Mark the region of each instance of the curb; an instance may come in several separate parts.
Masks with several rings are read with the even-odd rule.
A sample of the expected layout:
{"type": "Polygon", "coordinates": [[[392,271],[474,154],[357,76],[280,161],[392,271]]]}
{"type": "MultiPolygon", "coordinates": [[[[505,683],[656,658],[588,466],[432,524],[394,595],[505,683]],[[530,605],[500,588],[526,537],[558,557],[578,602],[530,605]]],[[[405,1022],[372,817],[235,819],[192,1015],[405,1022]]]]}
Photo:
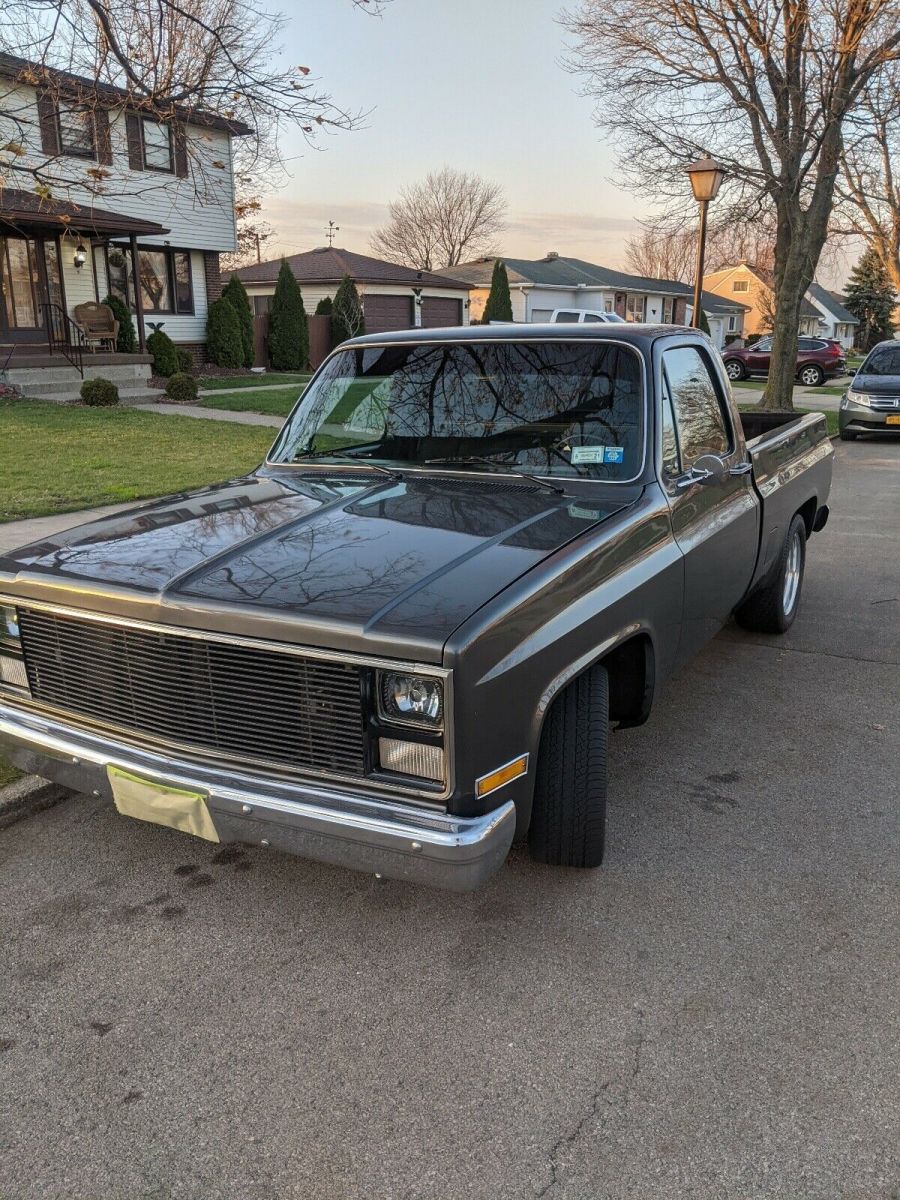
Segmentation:
{"type": "Polygon", "coordinates": [[[0,830],[43,810],[58,804],[73,794],[71,790],[36,776],[27,776],[9,784],[0,790],[0,830]]]}

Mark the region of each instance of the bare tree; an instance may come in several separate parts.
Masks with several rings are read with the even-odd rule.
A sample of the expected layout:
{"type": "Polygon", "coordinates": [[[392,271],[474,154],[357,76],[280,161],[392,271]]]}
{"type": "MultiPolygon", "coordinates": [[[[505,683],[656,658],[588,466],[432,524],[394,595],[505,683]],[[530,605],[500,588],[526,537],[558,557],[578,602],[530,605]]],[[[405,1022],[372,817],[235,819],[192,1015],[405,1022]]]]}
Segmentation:
{"type": "MultiPolygon", "coordinates": [[[[229,166],[212,152],[202,128],[208,114],[230,123],[240,133],[238,171],[259,174],[260,164],[265,167],[264,181],[275,179],[283,165],[279,152],[279,135],[288,127],[299,128],[311,143],[323,132],[351,129],[361,116],[344,110],[319,88],[307,66],[284,68],[279,57],[279,40],[288,22],[252,0],[7,0],[0,26],[0,51],[23,60],[20,70],[0,88],[0,181],[49,197],[119,195],[126,189],[121,174],[107,168],[110,158],[102,153],[110,110],[123,109],[171,125],[176,132],[176,152],[187,156],[196,192],[205,196],[212,190],[208,185],[229,166]],[[32,92],[20,84],[30,85],[57,103],[64,99],[94,138],[100,152],[96,163],[63,156],[45,145],[40,153],[27,152],[33,109],[32,92]]],[[[351,1],[371,12],[380,6],[362,0],[351,1]]],[[[143,186],[166,186],[148,177],[143,186]]]]}
{"type": "Polygon", "coordinates": [[[502,187],[474,174],[445,167],[439,171],[429,173],[423,181],[402,189],[398,200],[391,203],[388,223],[376,232],[371,241],[372,250],[392,261],[425,270],[456,265],[465,258],[493,252],[495,238],[502,229],[507,206],[502,187]]]}
{"type": "Polygon", "coordinates": [[[881,262],[896,292],[900,293],[900,67],[895,66],[871,84],[863,94],[860,106],[851,114],[846,127],[841,162],[842,171],[837,184],[839,194],[838,225],[841,230],[861,237],[881,262]]]}
{"type": "Polygon", "coordinates": [[[239,191],[235,203],[237,251],[220,254],[220,265],[223,272],[231,272],[243,266],[263,261],[264,253],[267,243],[274,237],[275,232],[271,225],[261,217],[262,203],[260,196],[239,191]]]}
{"type": "MultiPolygon", "coordinates": [[[[658,221],[649,220],[641,222],[641,233],[626,240],[625,263],[634,273],[650,277],[682,281],[694,278],[697,254],[697,230],[695,221],[682,218],[673,221],[671,217],[658,221]]],[[[752,222],[741,221],[733,217],[726,221],[711,224],[708,231],[705,258],[705,271],[712,272],[745,261],[752,266],[771,271],[774,267],[775,232],[773,222],[762,218],[752,222]]]]}
{"type": "Polygon", "coordinates": [[[587,93],[596,99],[595,121],[615,134],[624,180],[645,194],[649,188],[676,206],[685,198],[684,164],[708,150],[725,165],[729,179],[718,207],[723,216],[731,205],[744,220],[769,211],[775,218],[775,323],[770,372],[762,407],[790,409],[802,298],[813,277],[829,231],[845,121],[859,104],[865,91],[900,55],[900,0],[583,0],[578,9],[563,16],[564,23],[577,40],[573,68],[585,74],[587,93]]]}
{"type": "Polygon", "coordinates": [[[626,267],[637,275],[654,278],[682,281],[690,278],[696,259],[696,234],[682,225],[674,228],[663,223],[641,222],[641,232],[626,239],[624,260],[626,267]]]}

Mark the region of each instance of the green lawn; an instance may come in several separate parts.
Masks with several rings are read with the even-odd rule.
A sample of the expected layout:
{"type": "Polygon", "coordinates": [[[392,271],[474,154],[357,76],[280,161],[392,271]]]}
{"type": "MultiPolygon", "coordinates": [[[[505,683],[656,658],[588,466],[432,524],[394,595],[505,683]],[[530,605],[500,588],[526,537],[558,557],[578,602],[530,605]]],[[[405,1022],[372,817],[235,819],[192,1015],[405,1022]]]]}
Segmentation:
{"type": "Polygon", "coordinates": [[[312,377],[308,374],[300,374],[268,372],[264,374],[256,375],[225,377],[200,377],[197,381],[200,389],[213,390],[223,390],[251,388],[271,388],[273,384],[298,384],[302,386],[312,377]]]}
{"type": "Polygon", "coordinates": [[[8,784],[21,777],[22,773],[0,756],[0,789],[8,784]]]}
{"type": "Polygon", "coordinates": [[[199,486],[245,473],[261,462],[274,437],[271,429],[142,412],[127,408],[95,409],[31,400],[0,401],[0,522],[162,495],[199,486]]]}
{"type": "MultiPolygon", "coordinates": [[[[737,381],[731,381],[732,388],[758,391],[761,392],[765,389],[766,380],[763,377],[758,379],[737,381]]],[[[830,395],[842,395],[846,389],[846,386],[828,386],[824,385],[815,389],[815,392],[830,395]]],[[[813,389],[808,389],[803,392],[804,396],[808,395],[813,389]]],[[[797,389],[803,385],[795,385],[795,394],[797,394],[797,389]]]]}
{"type": "Polygon", "coordinates": [[[203,407],[221,410],[251,412],[286,417],[296,402],[303,387],[299,383],[295,388],[287,389],[267,389],[255,388],[246,392],[200,397],[197,403],[203,407]]]}

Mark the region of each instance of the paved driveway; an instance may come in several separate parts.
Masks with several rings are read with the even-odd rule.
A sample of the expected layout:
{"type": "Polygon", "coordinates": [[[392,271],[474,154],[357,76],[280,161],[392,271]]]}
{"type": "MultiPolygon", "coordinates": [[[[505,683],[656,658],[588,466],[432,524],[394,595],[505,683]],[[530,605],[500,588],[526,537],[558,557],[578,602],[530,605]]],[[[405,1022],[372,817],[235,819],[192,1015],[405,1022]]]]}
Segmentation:
{"type": "Polygon", "coordinates": [[[900,443],[840,444],[832,523],[811,545],[804,612],[786,639],[752,637],[730,627],[671,685],[648,726],[613,738],[609,859],[602,873],[569,873],[535,866],[520,852],[483,892],[458,898],[249,850],[220,849],[118,817],[108,806],[82,797],[7,830],[0,841],[0,1195],[5,1200],[137,1200],[142,1197],[204,1200],[562,1198],[872,1200],[898,1196],[898,777],[900,770],[900,443]]]}

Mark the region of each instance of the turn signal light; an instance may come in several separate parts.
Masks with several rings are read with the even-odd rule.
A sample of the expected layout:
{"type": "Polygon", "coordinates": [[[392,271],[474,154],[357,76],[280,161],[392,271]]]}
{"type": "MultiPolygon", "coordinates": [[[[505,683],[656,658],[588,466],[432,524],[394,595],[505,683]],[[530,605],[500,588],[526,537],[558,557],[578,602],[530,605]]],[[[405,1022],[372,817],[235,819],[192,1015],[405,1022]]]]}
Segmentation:
{"type": "Polygon", "coordinates": [[[476,796],[481,797],[485,796],[517,778],[527,773],[529,755],[526,753],[478,779],[475,786],[476,796]]]}

